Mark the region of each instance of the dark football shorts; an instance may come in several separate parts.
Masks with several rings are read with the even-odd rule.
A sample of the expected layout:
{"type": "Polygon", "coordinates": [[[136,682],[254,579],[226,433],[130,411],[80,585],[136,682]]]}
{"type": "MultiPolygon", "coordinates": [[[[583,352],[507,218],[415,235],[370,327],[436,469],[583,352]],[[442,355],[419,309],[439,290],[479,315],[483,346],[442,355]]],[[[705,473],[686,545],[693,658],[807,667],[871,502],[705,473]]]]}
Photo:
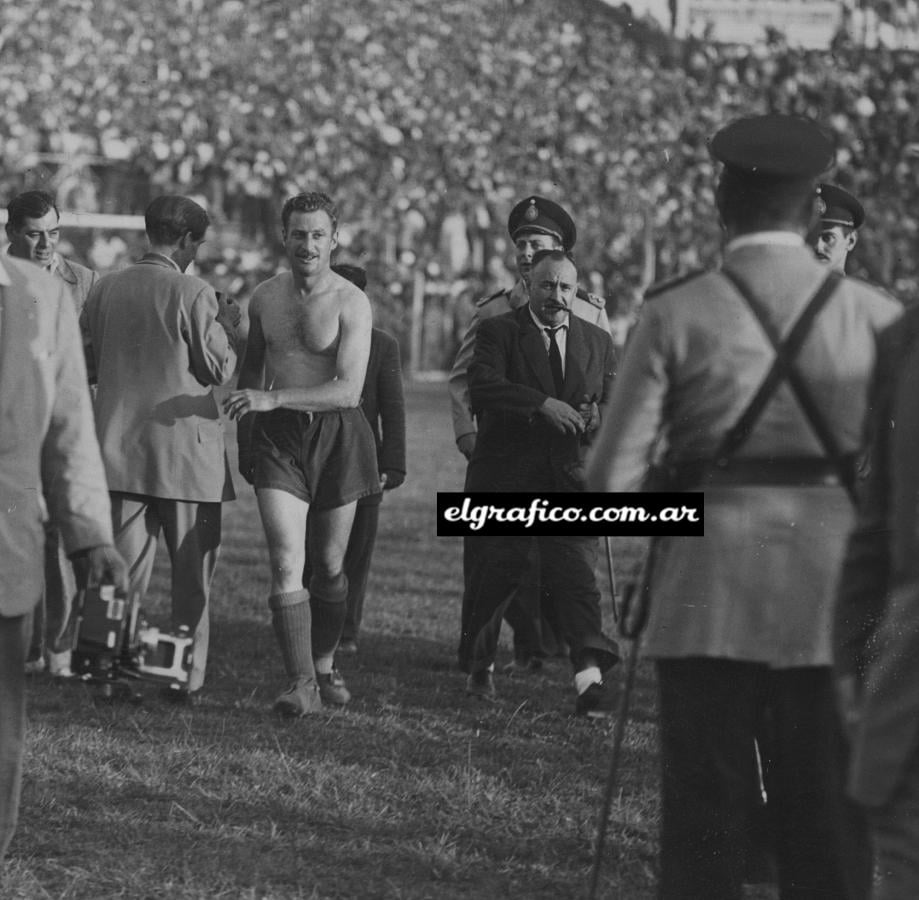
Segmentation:
{"type": "Polygon", "coordinates": [[[283,409],[258,414],[253,433],[252,449],[255,460],[254,485],[256,490],[269,488],[285,491],[321,510],[339,507],[380,491],[375,440],[369,424],[360,407],[312,413],[283,409]]]}

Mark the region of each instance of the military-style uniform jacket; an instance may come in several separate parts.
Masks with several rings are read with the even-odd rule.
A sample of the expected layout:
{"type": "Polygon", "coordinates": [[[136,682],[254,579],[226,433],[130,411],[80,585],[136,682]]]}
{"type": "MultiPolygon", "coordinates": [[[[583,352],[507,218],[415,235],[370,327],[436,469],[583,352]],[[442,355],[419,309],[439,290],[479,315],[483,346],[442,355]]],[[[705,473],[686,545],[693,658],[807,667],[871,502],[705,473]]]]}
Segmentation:
{"type": "MultiPolygon", "coordinates": [[[[777,668],[831,664],[831,635],[835,589],[846,537],[854,522],[852,503],[841,484],[752,484],[705,486],[704,536],[658,538],[650,583],[651,609],[644,649],[654,658],[715,657],[768,664],[777,668]]],[[[663,445],[669,462],[712,459],[726,431],[739,420],[776,356],[758,321],[732,283],[716,270],[667,287],[645,302],[626,348],[588,465],[592,488],[626,492],[640,489],[663,445]]],[[[842,452],[854,453],[860,444],[878,333],[901,313],[901,306],[855,278],[844,278],[815,320],[796,362],[842,452]]],[[[723,265],[745,283],[784,336],[828,273],[804,244],[762,235],[728,246],[723,265]]],[[[781,385],[736,457],[752,459],[799,458],[824,460],[824,450],[787,383],[781,385]]]]}
{"type": "MultiPolygon", "coordinates": [[[[510,289],[504,289],[480,300],[476,305],[476,310],[461,343],[448,381],[455,438],[477,431],[470,403],[468,368],[473,359],[476,332],[480,322],[519,308],[528,302],[527,290],[521,279],[510,289]]],[[[610,326],[603,299],[579,289],[571,309],[575,316],[600,327],[609,334],[610,326]]]]}

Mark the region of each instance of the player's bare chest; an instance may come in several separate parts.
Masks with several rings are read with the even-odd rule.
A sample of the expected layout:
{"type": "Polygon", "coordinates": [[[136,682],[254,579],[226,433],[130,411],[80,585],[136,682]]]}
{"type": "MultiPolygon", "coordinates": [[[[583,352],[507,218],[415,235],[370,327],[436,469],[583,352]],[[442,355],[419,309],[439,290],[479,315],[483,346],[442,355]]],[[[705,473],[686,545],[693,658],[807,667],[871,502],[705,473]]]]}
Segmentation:
{"type": "Polygon", "coordinates": [[[332,351],[337,347],[340,327],[338,309],[333,304],[298,302],[280,302],[263,314],[263,328],[268,344],[279,349],[303,349],[313,353],[322,353],[332,351]]]}

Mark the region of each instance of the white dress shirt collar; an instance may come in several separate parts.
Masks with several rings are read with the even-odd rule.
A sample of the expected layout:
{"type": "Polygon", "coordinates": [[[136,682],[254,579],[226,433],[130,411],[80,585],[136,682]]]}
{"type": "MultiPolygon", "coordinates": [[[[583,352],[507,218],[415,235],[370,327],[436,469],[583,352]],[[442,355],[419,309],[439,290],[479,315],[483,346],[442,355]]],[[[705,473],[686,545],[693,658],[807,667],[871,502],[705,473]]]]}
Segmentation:
{"type": "Polygon", "coordinates": [[[533,321],[540,331],[547,354],[548,354],[550,343],[549,331],[555,331],[555,338],[560,354],[562,365],[562,373],[565,374],[565,368],[567,345],[567,336],[569,328],[570,312],[566,317],[564,321],[557,326],[547,326],[537,318],[531,307],[527,308],[533,321]]]}
{"type": "Polygon", "coordinates": [[[794,247],[802,247],[805,243],[803,236],[796,232],[780,230],[761,231],[745,234],[731,240],[725,247],[725,253],[747,246],[760,246],[764,245],[794,247]]]}

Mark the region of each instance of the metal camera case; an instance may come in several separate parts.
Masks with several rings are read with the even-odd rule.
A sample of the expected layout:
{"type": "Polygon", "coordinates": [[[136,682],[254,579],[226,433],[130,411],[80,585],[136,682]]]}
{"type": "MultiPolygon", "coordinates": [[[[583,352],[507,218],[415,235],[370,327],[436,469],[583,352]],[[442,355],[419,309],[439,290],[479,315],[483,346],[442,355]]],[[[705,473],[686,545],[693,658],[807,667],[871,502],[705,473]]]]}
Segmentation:
{"type": "Polygon", "coordinates": [[[144,679],[161,682],[177,688],[187,688],[192,664],[193,637],[186,626],[182,626],[177,633],[164,632],[141,619],[136,630],[136,642],[134,646],[134,659],[139,676],[144,679]]]}
{"type": "Polygon", "coordinates": [[[186,626],[175,633],[166,632],[148,624],[142,617],[136,597],[129,598],[110,585],[95,585],[80,591],[77,597],[72,666],[76,675],[86,680],[111,685],[131,678],[160,683],[176,689],[187,689],[192,665],[193,637],[186,626]]]}

